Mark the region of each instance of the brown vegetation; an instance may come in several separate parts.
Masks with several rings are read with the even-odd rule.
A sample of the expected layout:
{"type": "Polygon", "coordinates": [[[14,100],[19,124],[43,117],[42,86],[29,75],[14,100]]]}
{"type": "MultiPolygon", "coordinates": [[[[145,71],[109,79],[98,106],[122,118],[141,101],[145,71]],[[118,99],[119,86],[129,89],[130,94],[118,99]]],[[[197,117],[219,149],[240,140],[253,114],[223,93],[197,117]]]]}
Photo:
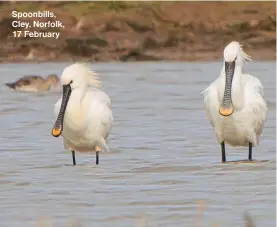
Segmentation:
{"type": "MultiPolygon", "coordinates": [[[[230,41],[237,40],[243,44],[246,52],[256,60],[276,60],[276,11],[275,2],[56,2],[16,2],[1,2],[0,27],[0,38],[1,42],[0,61],[16,61],[29,60],[52,61],[84,60],[91,61],[129,61],[162,60],[183,60],[187,61],[204,60],[217,60],[221,58],[223,49],[230,41]],[[11,26],[11,22],[16,19],[11,17],[11,11],[15,10],[25,12],[49,10],[55,13],[56,19],[64,22],[65,28],[41,28],[40,31],[61,31],[60,39],[48,38],[13,38],[13,33],[16,29],[11,26]]],[[[31,17],[20,21],[34,21],[31,17]]],[[[40,21],[48,21],[49,19],[43,17],[40,21]]]]}

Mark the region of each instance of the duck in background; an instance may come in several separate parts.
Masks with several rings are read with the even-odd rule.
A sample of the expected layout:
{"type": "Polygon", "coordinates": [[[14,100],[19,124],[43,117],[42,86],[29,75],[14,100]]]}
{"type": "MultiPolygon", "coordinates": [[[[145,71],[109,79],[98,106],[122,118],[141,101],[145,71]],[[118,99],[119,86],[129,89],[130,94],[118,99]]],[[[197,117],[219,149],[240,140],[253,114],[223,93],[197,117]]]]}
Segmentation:
{"type": "Polygon", "coordinates": [[[35,75],[25,76],[14,82],[10,83],[8,83],[4,84],[12,90],[16,91],[33,92],[41,92],[48,91],[50,90],[52,86],[58,88],[59,86],[59,77],[55,74],[50,74],[44,79],[43,77],[35,75]]]}

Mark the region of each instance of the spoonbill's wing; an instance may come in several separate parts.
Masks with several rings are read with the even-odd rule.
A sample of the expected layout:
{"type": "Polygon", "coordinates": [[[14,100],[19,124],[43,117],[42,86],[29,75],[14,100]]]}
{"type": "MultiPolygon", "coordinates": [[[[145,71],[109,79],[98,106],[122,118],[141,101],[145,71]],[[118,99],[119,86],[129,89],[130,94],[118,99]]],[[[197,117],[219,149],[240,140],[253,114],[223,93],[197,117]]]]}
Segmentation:
{"type": "Polygon", "coordinates": [[[243,76],[243,80],[245,92],[245,107],[244,111],[246,111],[249,118],[252,122],[253,127],[255,132],[259,135],[262,133],[264,125],[265,120],[266,122],[267,113],[268,109],[266,101],[264,99],[264,89],[259,79],[248,74],[244,74],[243,76]]]}
{"type": "Polygon", "coordinates": [[[209,120],[213,128],[215,128],[217,122],[219,122],[218,116],[220,115],[218,113],[219,109],[218,96],[217,92],[216,81],[215,81],[206,89],[202,92],[202,94],[204,97],[204,104],[207,117],[209,120]]]}
{"type": "Polygon", "coordinates": [[[106,139],[108,136],[111,130],[113,121],[113,117],[111,107],[111,101],[108,95],[104,92],[96,88],[93,88],[89,90],[90,96],[93,101],[94,104],[91,106],[91,110],[90,110],[92,114],[93,115],[98,118],[98,119],[101,123],[102,127],[101,128],[103,138],[106,139]]]}
{"type": "Polygon", "coordinates": [[[248,74],[244,74],[243,77],[243,81],[246,88],[252,88],[253,90],[253,92],[257,92],[262,97],[264,97],[264,88],[262,84],[258,78],[248,74]]]}

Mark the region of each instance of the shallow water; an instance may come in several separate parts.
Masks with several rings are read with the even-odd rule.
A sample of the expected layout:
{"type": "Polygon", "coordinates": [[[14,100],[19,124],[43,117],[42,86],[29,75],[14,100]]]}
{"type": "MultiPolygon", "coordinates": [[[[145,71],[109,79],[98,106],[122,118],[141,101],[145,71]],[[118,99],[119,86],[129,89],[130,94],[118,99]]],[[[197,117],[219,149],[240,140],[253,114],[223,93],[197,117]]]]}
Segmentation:
{"type": "MultiPolygon", "coordinates": [[[[4,88],[0,88],[0,126],[1,156],[0,175],[1,227],[34,226],[43,219],[50,218],[57,227],[67,226],[68,222],[76,222],[84,226],[118,226],[122,227],[141,226],[212,226],[213,222],[225,226],[244,226],[243,214],[246,210],[251,214],[257,226],[271,226],[275,224],[276,203],[275,171],[276,111],[275,62],[253,62],[247,65],[245,70],[260,78],[265,88],[265,96],[269,106],[269,114],[259,146],[253,150],[254,159],[270,161],[258,163],[221,164],[220,146],[218,144],[203,110],[203,102],[200,92],[217,77],[220,71],[221,63],[154,63],[94,64],[93,68],[101,74],[104,89],[112,99],[115,122],[110,138],[109,146],[112,152],[108,154],[100,153],[100,165],[95,166],[95,154],[76,154],[77,167],[72,167],[71,154],[64,151],[61,138],[53,138],[50,133],[54,120],[53,105],[61,95],[59,91],[42,94],[15,93],[4,88]],[[203,203],[204,207],[202,212],[199,204],[203,203]]],[[[51,73],[60,73],[68,63],[55,64],[46,63],[42,64],[1,64],[0,69],[0,84],[12,81],[24,74],[37,74],[45,76],[51,73]]],[[[246,159],[248,154],[247,148],[232,148],[226,146],[227,161],[246,159]]]]}

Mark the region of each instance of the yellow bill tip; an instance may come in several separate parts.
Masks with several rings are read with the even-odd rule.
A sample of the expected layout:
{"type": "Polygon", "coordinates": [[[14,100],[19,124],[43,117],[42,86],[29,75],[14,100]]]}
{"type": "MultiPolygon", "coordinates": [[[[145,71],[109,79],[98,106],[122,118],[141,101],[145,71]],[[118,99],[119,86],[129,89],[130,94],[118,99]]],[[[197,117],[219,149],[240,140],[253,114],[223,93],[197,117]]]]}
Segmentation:
{"type": "Polygon", "coordinates": [[[222,116],[230,116],[233,112],[233,107],[228,108],[220,107],[219,112],[222,116]]]}
{"type": "Polygon", "coordinates": [[[61,135],[62,129],[61,127],[57,128],[54,127],[52,130],[52,135],[55,137],[57,137],[61,135]]]}

